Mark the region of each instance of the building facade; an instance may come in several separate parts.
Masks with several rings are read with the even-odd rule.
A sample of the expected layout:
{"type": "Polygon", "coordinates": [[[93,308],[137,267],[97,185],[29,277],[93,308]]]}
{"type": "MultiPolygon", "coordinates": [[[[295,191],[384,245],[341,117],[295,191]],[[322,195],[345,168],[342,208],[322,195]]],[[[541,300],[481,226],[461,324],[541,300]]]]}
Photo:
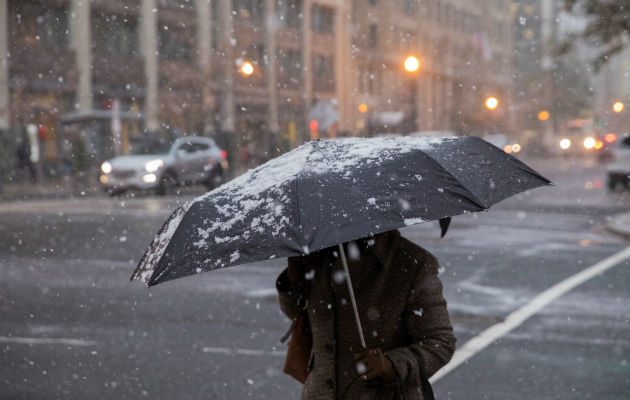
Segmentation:
{"type": "MultiPolygon", "coordinates": [[[[56,158],[67,131],[109,130],[111,118],[122,118],[121,144],[114,151],[125,151],[134,135],[161,133],[214,135],[234,160],[254,164],[309,139],[342,134],[367,135],[389,132],[405,133],[420,130],[448,130],[464,133],[482,133],[492,129],[505,129],[511,101],[512,17],[507,0],[49,0],[0,0],[0,46],[0,128],[36,125],[48,158],[56,158]],[[314,129],[307,115],[320,100],[334,106],[339,121],[323,130],[314,129]],[[421,69],[413,74],[404,70],[403,59],[412,54],[420,60],[421,69]],[[483,107],[484,98],[491,95],[500,99],[501,106],[491,113],[483,107]]],[[[93,147],[105,146],[107,140],[95,140],[93,147]]],[[[92,131],[92,136],[109,135],[92,131]]]]}

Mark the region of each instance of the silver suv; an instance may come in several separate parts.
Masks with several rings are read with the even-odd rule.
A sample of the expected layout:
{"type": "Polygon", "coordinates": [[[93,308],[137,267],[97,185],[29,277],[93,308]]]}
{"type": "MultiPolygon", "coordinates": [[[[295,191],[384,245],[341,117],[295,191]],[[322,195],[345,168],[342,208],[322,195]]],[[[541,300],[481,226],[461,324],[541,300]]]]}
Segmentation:
{"type": "Polygon", "coordinates": [[[143,190],[154,189],[158,195],[170,194],[176,186],[187,184],[204,184],[209,190],[222,183],[228,165],[226,152],[220,149],[211,138],[188,136],[177,139],[171,146],[162,140],[148,139],[132,144],[130,154],[113,158],[102,163],[99,180],[106,192],[113,196],[121,193],[129,189],[139,189],[143,190]]]}

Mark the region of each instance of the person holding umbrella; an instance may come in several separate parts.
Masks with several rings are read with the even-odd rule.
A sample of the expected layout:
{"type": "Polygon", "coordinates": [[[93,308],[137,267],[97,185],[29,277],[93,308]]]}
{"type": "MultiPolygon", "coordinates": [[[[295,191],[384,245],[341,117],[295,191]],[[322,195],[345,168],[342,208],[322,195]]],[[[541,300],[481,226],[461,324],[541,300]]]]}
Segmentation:
{"type": "Polygon", "coordinates": [[[419,389],[426,380],[449,361],[455,349],[455,339],[438,275],[438,262],[432,254],[402,237],[397,229],[346,244],[343,249],[348,256],[348,267],[365,336],[366,350],[360,343],[340,253],[336,247],[327,248],[309,255],[289,258],[288,266],[277,279],[277,286],[281,309],[289,318],[296,319],[301,311],[306,311],[312,335],[312,349],[307,367],[308,371],[302,394],[303,399],[371,398],[378,392],[381,399],[393,399],[402,394],[405,399],[419,399],[419,389]]]}
{"type": "Polygon", "coordinates": [[[441,138],[349,138],[312,141],[267,162],[206,194],[184,204],[174,211],[151,242],[131,277],[152,286],[175,279],[223,268],[288,256],[290,264],[277,280],[282,310],[294,320],[284,370],[305,384],[301,396],[306,399],[360,398],[378,396],[382,398],[432,399],[428,378],[447,363],[453,354],[455,342],[439,278],[437,260],[430,253],[401,237],[397,229],[428,221],[439,220],[443,235],[452,216],[488,210],[490,206],[524,191],[552,183],[520,161],[479,138],[465,136],[441,138]]]}

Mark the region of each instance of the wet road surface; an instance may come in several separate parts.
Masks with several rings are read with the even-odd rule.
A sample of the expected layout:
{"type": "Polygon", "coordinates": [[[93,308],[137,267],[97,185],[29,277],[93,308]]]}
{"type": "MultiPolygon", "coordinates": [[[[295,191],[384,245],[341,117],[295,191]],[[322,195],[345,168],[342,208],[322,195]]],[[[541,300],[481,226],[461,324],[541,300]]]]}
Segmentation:
{"type": "MultiPolygon", "coordinates": [[[[279,312],[273,289],[275,278],[284,266],[281,259],[217,271],[163,284],[149,290],[137,282],[127,282],[141,254],[174,206],[190,197],[158,199],[142,196],[138,198],[108,198],[0,203],[0,398],[25,399],[78,398],[157,399],[260,399],[299,398],[300,386],[281,372],[285,347],[278,342],[290,322],[279,312]]],[[[604,180],[604,167],[594,163],[552,163],[534,159],[531,165],[556,183],[556,187],[538,189],[512,198],[488,212],[454,218],[447,237],[440,239],[437,223],[426,223],[402,230],[402,234],[436,254],[441,264],[445,292],[459,346],[521,307],[547,288],[628,247],[628,241],[606,231],[606,218],[630,208],[628,193],[608,193],[595,182],[604,180]]],[[[446,399],[564,399],[587,398],[627,399],[630,394],[630,298],[630,266],[627,259],[557,299],[435,383],[436,397],[446,399]]]]}

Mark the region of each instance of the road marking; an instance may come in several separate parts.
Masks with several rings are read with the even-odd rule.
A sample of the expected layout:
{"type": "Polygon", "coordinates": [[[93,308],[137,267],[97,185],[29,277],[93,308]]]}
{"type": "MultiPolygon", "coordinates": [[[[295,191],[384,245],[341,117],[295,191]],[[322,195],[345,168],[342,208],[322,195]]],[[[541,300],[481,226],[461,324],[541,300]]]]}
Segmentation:
{"type": "Polygon", "coordinates": [[[576,274],[560,282],[539,294],[528,303],[522,307],[508,315],[503,322],[493,325],[468,341],[461,348],[457,349],[451,361],[429,379],[433,384],[495,341],[520,325],[550,303],[576,287],[602,273],[630,257],[630,247],[623,250],[576,274]]]}
{"type": "Polygon", "coordinates": [[[98,343],[95,341],[79,339],[63,338],[38,338],[18,337],[14,337],[0,336],[0,343],[6,343],[27,344],[31,345],[38,344],[57,344],[73,346],[92,346],[98,343]]]}
{"type": "Polygon", "coordinates": [[[228,355],[237,354],[237,355],[256,356],[275,356],[282,357],[286,356],[286,351],[275,351],[277,350],[270,351],[258,350],[233,348],[209,347],[203,347],[202,350],[204,353],[208,353],[228,355]]]}
{"type": "Polygon", "coordinates": [[[247,292],[246,296],[249,297],[261,298],[272,297],[277,297],[277,290],[274,288],[264,288],[262,289],[252,290],[248,292],[247,292]]]}

